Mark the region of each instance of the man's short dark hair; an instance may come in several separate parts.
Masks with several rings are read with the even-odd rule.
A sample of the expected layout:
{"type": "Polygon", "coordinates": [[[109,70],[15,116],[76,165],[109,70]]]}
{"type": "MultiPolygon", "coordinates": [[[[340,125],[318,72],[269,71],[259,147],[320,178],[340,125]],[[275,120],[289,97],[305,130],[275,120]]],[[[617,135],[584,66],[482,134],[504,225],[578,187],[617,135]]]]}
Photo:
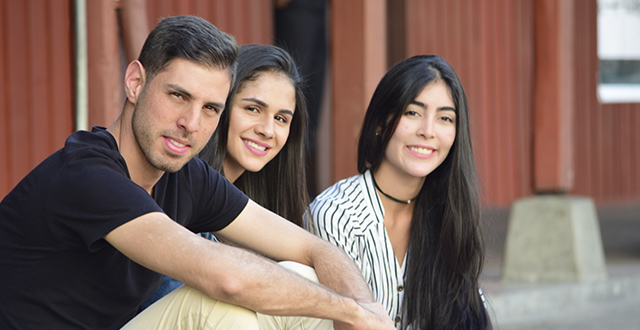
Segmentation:
{"type": "Polygon", "coordinates": [[[238,54],[238,47],[234,38],[230,35],[221,31],[208,21],[197,16],[175,16],[161,19],[155,28],[151,31],[144,44],[138,59],[145,68],[148,82],[159,73],[162,72],[173,59],[180,58],[189,60],[206,67],[221,69],[228,69],[232,82],[235,77],[236,66],[235,62],[238,54]]]}

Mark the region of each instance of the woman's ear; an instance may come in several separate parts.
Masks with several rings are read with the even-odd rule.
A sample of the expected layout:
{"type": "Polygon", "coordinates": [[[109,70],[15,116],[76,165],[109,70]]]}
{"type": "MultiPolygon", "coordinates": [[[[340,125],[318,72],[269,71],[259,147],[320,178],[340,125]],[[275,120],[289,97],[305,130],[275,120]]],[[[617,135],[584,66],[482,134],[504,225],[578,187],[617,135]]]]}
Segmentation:
{"type": "Polygon", "coordinates": [[[146,78],[146,74],[145,70],[143,66],[139,61],[135,60],[130,63],[125,73],[125,94],[128,101],[136,105],[136,103],[144,86],[146,78]]]}
{"type": "Polygon", "coordinates": [[[376,136],[380,136],[382,133],[382,125],[381,124],[377,125],[377,126],[375,130],[375,134],[376,136]]]}

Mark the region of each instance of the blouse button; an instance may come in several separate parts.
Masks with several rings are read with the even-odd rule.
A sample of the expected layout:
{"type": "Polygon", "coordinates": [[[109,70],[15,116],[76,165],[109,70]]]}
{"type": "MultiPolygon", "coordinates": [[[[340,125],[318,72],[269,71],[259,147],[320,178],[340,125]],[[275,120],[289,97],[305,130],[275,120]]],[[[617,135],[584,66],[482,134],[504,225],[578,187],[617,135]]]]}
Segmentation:
{"type": "Polygon", "coordinates": [[[400,323],[402,319],[400,315],[397,315],[395,318],[395,322],[398,323],[400,323]]]}
{"type": "Polygon", "coordinates": [[[402,292],[404,288],[402,287],[404,286],[400,285],[397,287],[398,292],[402,292]]]}

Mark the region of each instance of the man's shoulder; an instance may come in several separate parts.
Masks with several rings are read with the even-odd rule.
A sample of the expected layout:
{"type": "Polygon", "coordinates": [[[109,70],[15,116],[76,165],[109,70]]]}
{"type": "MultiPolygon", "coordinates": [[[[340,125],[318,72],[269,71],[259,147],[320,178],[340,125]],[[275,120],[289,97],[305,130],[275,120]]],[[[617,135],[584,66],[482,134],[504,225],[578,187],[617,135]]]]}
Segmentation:
{"type": "Polygon", "coordinates": [[[97,148],[109,150],[118,151],[118,148],[115,139],[104,127],[94,126],[91,131],[80,130],[73,133],[66,139],[64,147],[66,149],[73,149],[71,150],[90,148],[97,148]]]}
{"type": "Polygon", "coordinates": [[[128,173],[127,165],[119,150],[117,143],[112,135],[102,127],[95,127],[90,131],[77,131],[73,133],[66,139],[64,147],[60,151],[58,156],[62,166],[68,168],[74,168],[81,171],[94,171],[94,167],[115,169],[118,172],[124,174],[128,173]]]}

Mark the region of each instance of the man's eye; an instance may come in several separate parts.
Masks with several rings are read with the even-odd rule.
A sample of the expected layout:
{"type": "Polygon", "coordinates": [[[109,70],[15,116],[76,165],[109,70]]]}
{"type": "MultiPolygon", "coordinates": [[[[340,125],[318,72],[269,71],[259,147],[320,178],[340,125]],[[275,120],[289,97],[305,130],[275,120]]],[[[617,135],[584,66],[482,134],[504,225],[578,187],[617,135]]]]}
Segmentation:
{"type": "Polygon", "coordinates": [[[205,106],[205,110],[206,109],[213,112],[218,113],[220,113],[220,109],[214,106],[205,106]]]}

